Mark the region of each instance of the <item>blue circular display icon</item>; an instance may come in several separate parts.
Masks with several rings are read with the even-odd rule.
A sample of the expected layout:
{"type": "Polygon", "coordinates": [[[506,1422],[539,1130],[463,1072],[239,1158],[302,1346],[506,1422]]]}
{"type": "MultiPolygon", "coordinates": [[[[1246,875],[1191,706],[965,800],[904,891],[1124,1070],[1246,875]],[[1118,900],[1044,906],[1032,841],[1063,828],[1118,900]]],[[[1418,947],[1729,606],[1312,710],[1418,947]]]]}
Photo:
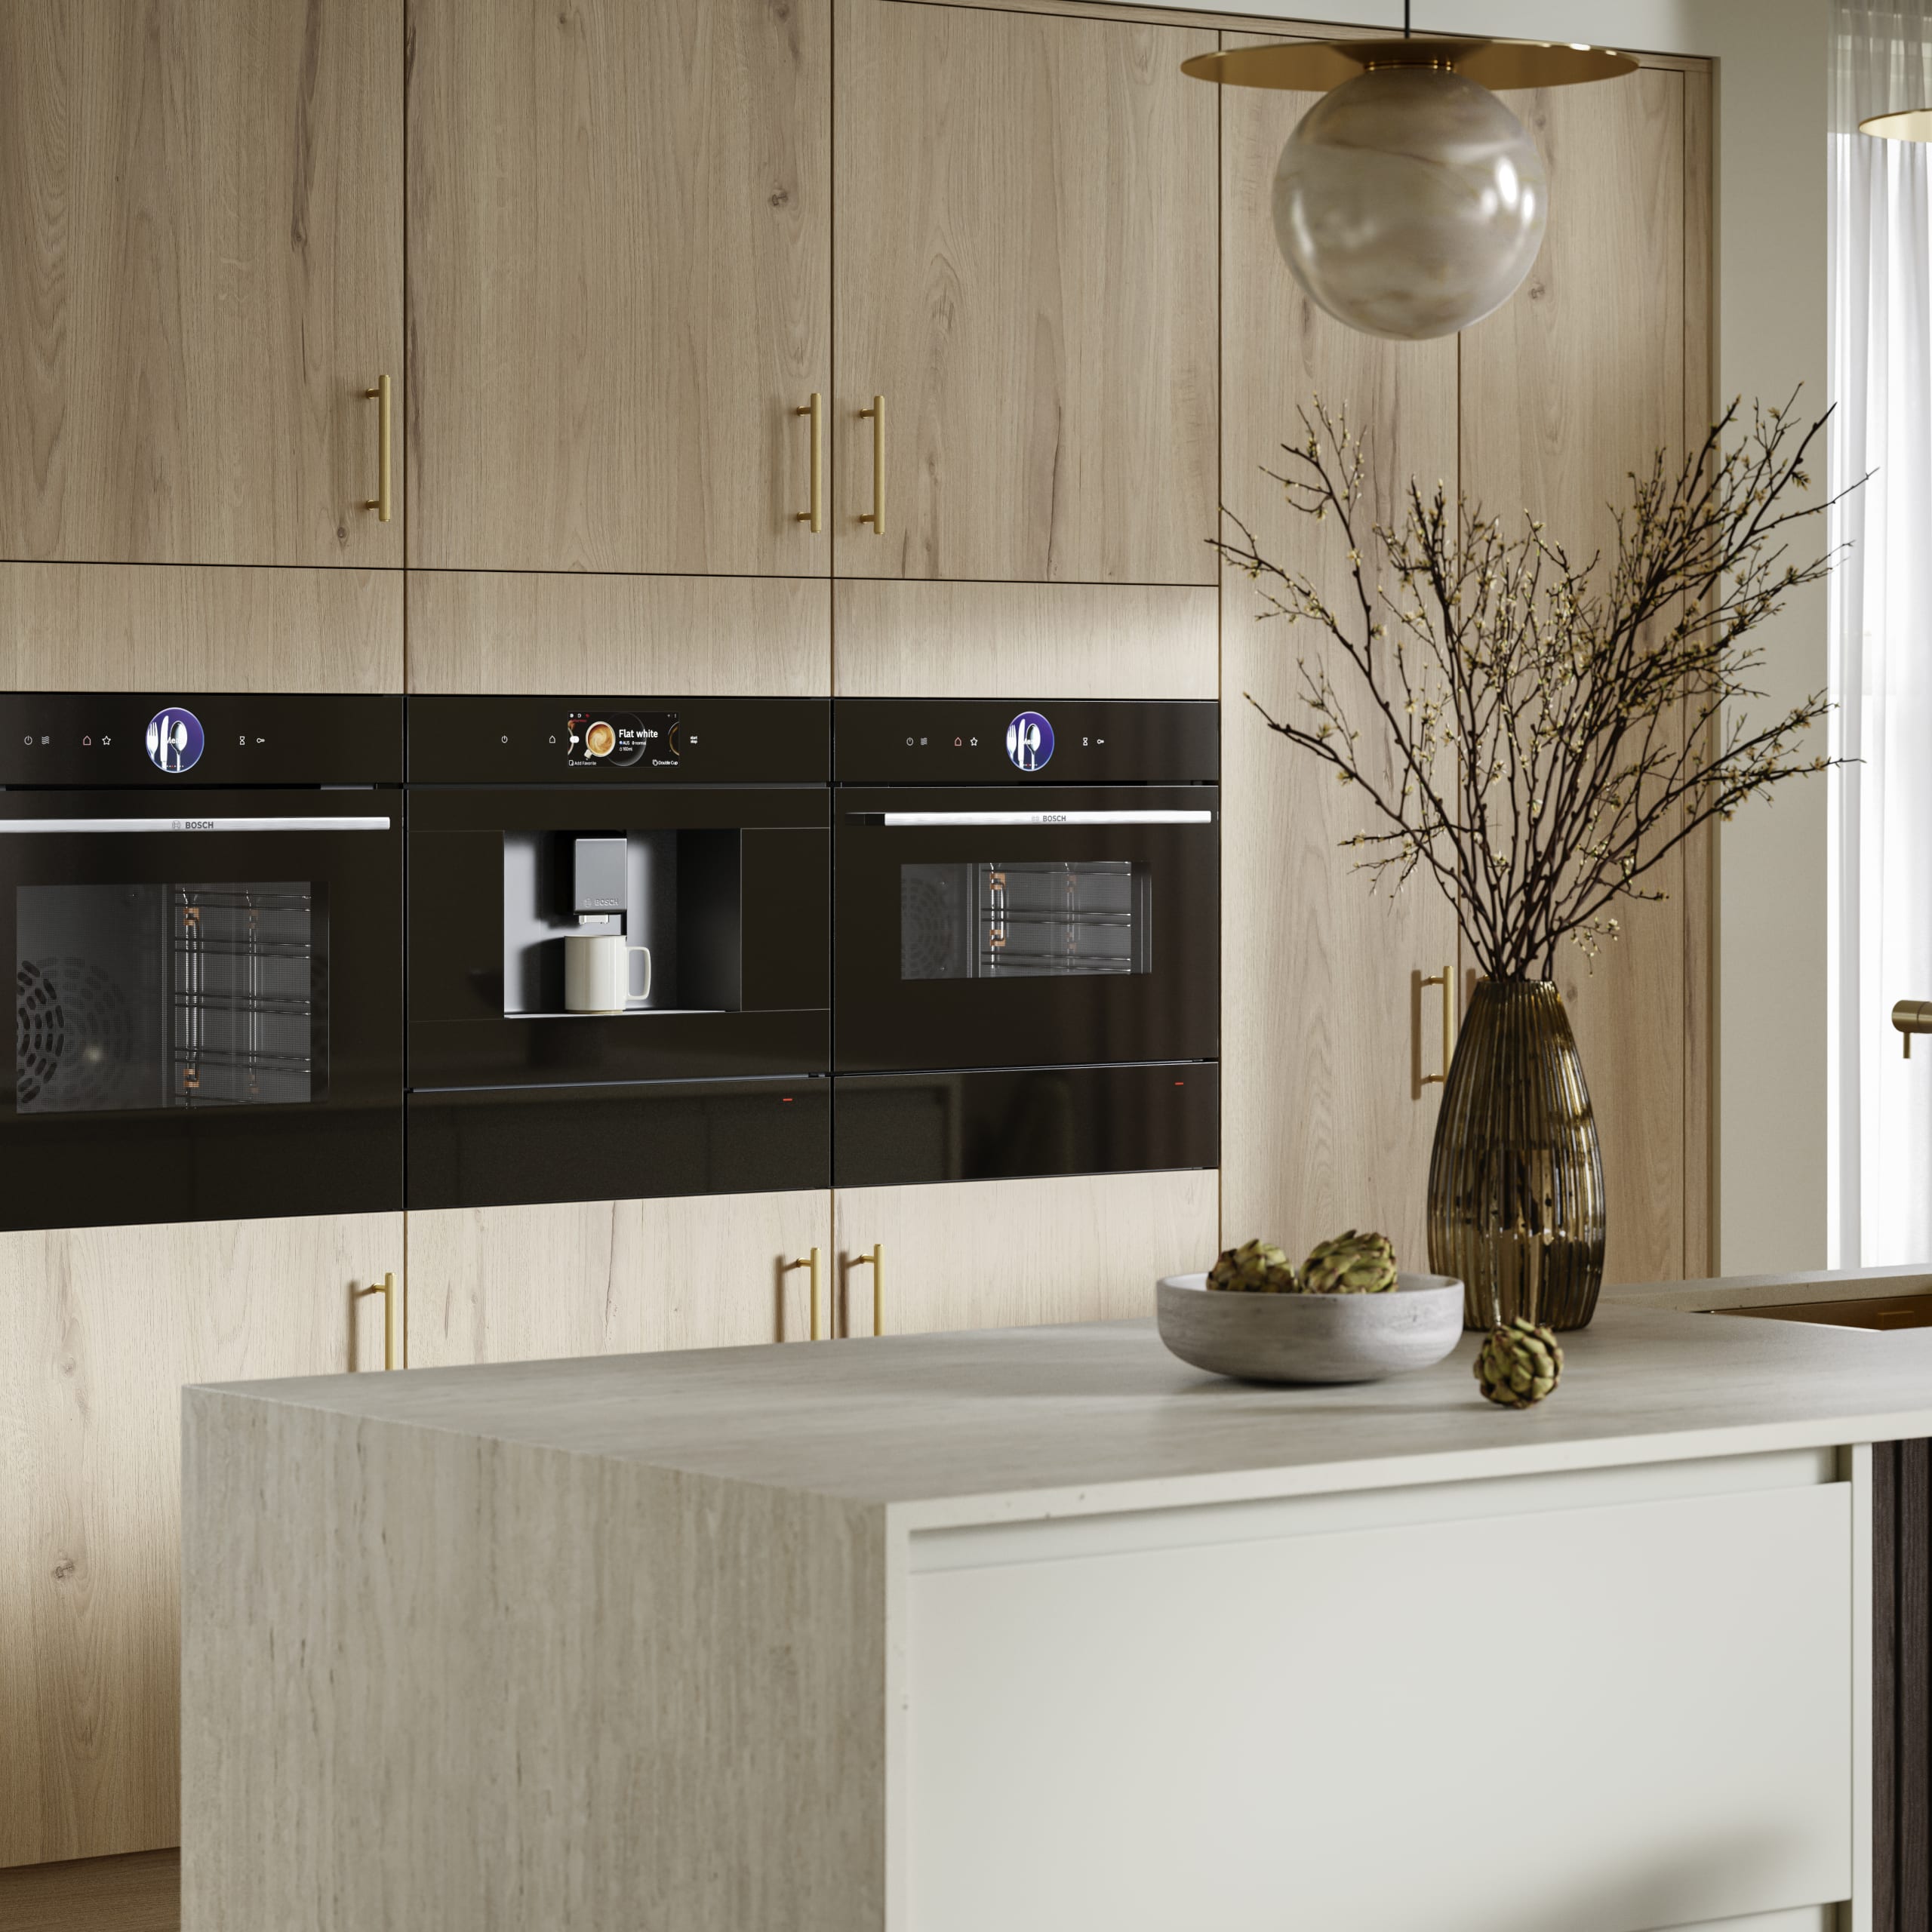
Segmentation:
{"type": "Polygon", "coordinates": [[[1052,757],[1055,739],[1050,721],[1040,713],[1028,711],[1019,714],[1009,725],[1006,737],[1006,746],[1010,761],[1022,771],[1035,771],[1044,768],[1052,757]]]}
{"type": "Polygon", "coordinates": [[[156,714],[146,727],[146,743],[148,755],[155,768],[165,773],[177,774],[188,771],[198,761],[205,747],[204,730],[193,713],[180,707],[169,707],[156,714]]]}

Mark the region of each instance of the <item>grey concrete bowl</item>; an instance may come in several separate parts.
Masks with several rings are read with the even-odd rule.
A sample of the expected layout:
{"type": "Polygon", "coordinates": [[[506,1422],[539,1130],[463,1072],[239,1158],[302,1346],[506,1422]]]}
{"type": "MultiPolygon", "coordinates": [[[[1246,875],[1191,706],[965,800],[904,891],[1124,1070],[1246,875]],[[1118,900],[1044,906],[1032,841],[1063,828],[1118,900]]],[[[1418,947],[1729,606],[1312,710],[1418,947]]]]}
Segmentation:
{"type": "Polygon", "coordinates": [[[1270,1383],[1325,1383],[1369,1381],[1434,1364],[1454,1349],[1463,1330],[1463,1287],[1454,1277],[1404,1272],[1393,1292],[1345,1294],[1251,1294],[1208,1290],[1204,1273],[1163,1278],[1158,1287],[1158,1321],[1161,1338],[1171,1352],[1193,1366],[1234,1378],[1270,1383]]]}

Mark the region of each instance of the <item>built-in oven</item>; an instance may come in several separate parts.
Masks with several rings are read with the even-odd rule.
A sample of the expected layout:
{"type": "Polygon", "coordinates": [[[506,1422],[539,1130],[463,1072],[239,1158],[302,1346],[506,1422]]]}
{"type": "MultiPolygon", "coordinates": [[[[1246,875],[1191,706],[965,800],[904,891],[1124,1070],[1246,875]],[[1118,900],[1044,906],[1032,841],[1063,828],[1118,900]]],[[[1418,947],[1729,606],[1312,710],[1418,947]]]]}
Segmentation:
{"type": "Polygon", "coordinates": [[[823,700],[565,697],[417,697],[409,709],[408,1203],[422,1209],[823,1187],[829,1183],[829,705],[823,700]]]}
{"type": "Polygon", "coordinates": [[[843,1186],[1218,1164],[1219,1014],[1218,707],[1212,703],[892,700],[835,703],[835,1176],[843,1186]]]}
{"type": "Polygon", "coordinates": [[[392,1210],[402,1205],[402,700],[370,697],[41,694],[0,696],[0,938],[12,958],[17,986],[14,1078],[0,1094],[0,1226],[21,1229],[392,1210]]]}

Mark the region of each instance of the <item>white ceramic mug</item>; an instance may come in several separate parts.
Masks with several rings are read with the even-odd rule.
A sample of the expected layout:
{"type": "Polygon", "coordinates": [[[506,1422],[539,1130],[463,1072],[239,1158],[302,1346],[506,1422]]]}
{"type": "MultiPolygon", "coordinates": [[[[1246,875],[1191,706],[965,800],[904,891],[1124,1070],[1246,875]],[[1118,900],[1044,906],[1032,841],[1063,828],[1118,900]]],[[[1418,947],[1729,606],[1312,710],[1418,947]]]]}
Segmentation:
{"type": "Polygon", "coordinates": [[[576,934],[565,937],[565,1006],[569,1011],[583,1013],[620,1013],[632,1002],[648,998],[651,982],[651,957],[649,948],[629,945],[623,934],[576,934]],[[644,960],[643,986],[634,993],[630,990],[629,959],[638,955],[644,960]]]}

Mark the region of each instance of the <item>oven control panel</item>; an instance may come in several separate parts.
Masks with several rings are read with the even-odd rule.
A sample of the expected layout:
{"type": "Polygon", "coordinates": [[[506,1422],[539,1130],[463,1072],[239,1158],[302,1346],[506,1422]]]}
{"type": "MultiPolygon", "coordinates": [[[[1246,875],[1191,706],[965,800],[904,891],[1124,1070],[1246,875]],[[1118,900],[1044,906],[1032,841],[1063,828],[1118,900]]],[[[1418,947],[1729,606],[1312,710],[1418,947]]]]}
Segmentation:
{"type": "Polygon", "coordinates": [[[325,694],[0,694],[0,786],[126,787],[349,785],[400,783],[402,775],[403,698],[396,697],[325,694]]]}
{"type": "Polygon", "coordinates": [[[1211,701],[939,700],[839,699],[833,703],[836,777],[841,783],[1028,784],[1211,783],[1219,780],[1220,706],[1211,701]]]}

